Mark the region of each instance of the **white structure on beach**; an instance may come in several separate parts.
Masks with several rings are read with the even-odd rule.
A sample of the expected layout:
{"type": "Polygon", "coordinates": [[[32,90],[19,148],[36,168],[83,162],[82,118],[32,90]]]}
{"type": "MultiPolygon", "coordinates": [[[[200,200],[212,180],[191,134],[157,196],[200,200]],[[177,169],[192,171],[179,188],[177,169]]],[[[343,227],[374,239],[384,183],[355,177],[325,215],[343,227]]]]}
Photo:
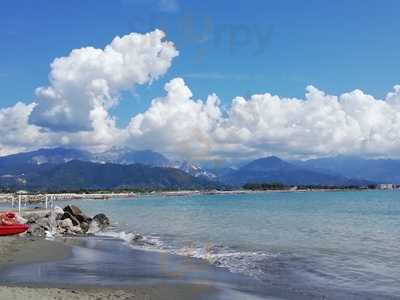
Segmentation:
{"type": "Polygon", "coordinates": [[[384,190],[391,190],[395,189],[396,186],[394,184],[390,184],[386,183],[387,184],[379,184],[378,187],[379,189],[384,190]]]}

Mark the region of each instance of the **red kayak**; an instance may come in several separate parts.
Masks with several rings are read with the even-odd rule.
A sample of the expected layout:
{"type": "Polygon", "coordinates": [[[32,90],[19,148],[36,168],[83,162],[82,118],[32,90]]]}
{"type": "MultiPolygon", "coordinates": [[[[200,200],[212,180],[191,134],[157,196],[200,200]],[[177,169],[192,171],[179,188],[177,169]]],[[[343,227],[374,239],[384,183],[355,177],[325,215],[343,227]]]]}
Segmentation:
{"type": "Polygon", "coordinates": [[[4,213],[0,213],[0,236],[5,236],[19,234],[24,232],[28,230],[29,226],[25,224],[19,224],[17,223],[16,214],[13,212],[6,212],[4,213]]]}
{"type": "Polygon", "coordinates": [[[25,224],[16,224],[12,225],[0,225],[0,236],[5,236],[19,234],[25,232],[27,229],[28,231],[29,226],[25,224]]]}

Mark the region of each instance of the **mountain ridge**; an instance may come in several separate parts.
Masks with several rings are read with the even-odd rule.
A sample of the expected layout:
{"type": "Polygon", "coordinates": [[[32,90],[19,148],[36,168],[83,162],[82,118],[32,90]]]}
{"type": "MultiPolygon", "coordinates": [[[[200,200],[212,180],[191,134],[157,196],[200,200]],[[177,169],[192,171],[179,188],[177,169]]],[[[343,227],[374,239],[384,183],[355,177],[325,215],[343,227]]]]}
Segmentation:
{"type": "Polygon", "coordinates": [[[99,163],[76,160],[73,160],[66,163],[58,164],[45,164],[37,165],[25,173],[13,176],[0,176],[0,186],[12,189],[45,190],[57,190],[68,191],[84,189],[92,190],[107,189],[153,189],[157,190],[162,189],[214,189],[221,186],[217,183],[200,178],[196,178],[178,169],[170,168],[152,167],[140,164],[125,165],[109,163],[99,163]]]}
{"type": "Polygon", "coordinates": [[[268,157],[257,159],[226,175],[221,178],[221,182],[226,183],[230,183],[234,185],[242,185],[250,183],[267,183],[278,182],[287,185],[320,185],[335,186],[358,185],[363,185],[368,183],[363,180],[356,180],[347,178],[343,176],[322,173],[312,170],[306,168],[302,168],[288,162],[282,160],[275,156],[268,157]]]}
{"type": "Polygon", "coordinates": [[[78,149],[58,147],[60,148],[50,148],[0,157],[0,175],[3,181],[11,182],[17,180],[25,180],[21,175],[53,169],[54,165],[61,165],[76,160],[101,164],[116,164],[127,166],[138,163],[150,167],[157,167],[173,169],[178,169],[196,178],[208,181],[222,182],[226,186],[238,187],[247,183],[263,183],[278,182],[288,185],[322,185],[335,186],[354,185],[363,186],[373,183],[395,183],[400,182],[400,161],[394,160],[370,160],[354,157],[343,157],[324,158],[305,161],[286,161],[274,156],[261,158],[250,161],[238,168],[224,165],[222,169],[207,169],[198,164],[185,161],[172,161],[160,153],[150,150],[134,150],[127,148],[114,148],[104,153],[92,153],[78,149]]]}

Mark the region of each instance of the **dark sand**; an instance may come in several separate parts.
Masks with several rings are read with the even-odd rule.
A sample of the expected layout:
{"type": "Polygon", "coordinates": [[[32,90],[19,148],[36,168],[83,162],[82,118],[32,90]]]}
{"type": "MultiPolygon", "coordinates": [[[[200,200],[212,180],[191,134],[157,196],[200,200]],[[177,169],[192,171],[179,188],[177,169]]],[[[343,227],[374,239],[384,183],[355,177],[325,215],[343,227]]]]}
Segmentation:
{"type": "Polygon", "coordinates": [[[3,237],[0,237],[0,266],[4,266],[6,264],[21,264],[41,262],[60,260],[64,259],[72,254],[71,248],[59,242],[47,241],[49,240],[31,238],[16,236],[7,236],[3,237]]]}
{"type": "MultiPolygon", "coordinates": [[[[8,282],[0,286],[0,299],[5,300],[25,299],[30,300],[53,299],[65,300],[70,299],[133,299],[143,300],[192,299],[213,299],[213,294],[217,293],[217,290],[207,285],[195,284],[174,284],[168,285],[162,284],[154,285],[136,286],[133,288],[103,288],[79,286],[65,288],[51,287],[47,287],[37,284],[15,284],[8,282]]],[[[72,254],[71,247],[59,242],[26,238],[22,237],[0,237],[0,271],[12,266],[34,264],[65,259],[72,254]]]]}

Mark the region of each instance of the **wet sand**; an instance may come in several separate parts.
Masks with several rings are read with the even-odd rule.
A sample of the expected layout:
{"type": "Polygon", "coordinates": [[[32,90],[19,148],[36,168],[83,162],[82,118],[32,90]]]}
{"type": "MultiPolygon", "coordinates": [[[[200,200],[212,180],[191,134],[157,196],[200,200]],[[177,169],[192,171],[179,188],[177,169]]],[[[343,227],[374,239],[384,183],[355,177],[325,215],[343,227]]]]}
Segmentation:
{"type": "Polygon", "coordinates": [[[0,237],[0,267],[9,264],[20,264],[42,262],[64,259],[72,254],[71,248],[59,242],[47,241],[49,240],[31,238],[16,236],[7,236],[3,237],[0,237]]]}
{"type": "MultiPolygon", "coordinates": [[[[4,300],[25,299],[33,300],[48,299],[57,299],[61,300],[66,299],[127,299],[150,300],[183,299],[209,299],[210,295],[216,293],[215,289],[207,285],[195,284],[174,284],[168,285],[164,284],[137,286],[133,288],[104,288],[68,285],[68,288],[48,287],[38,284],[17,284],[9,282],[0,285],[0,299],[4,300]]],[[[51,241],[21,237],[0,237],[0,271],[11,267],[9,266],[22,266],[32,264],[48,263],[52,261],[63,260],[71,256],[72,252],[71,247],[61,242],[51,241]]]]}

